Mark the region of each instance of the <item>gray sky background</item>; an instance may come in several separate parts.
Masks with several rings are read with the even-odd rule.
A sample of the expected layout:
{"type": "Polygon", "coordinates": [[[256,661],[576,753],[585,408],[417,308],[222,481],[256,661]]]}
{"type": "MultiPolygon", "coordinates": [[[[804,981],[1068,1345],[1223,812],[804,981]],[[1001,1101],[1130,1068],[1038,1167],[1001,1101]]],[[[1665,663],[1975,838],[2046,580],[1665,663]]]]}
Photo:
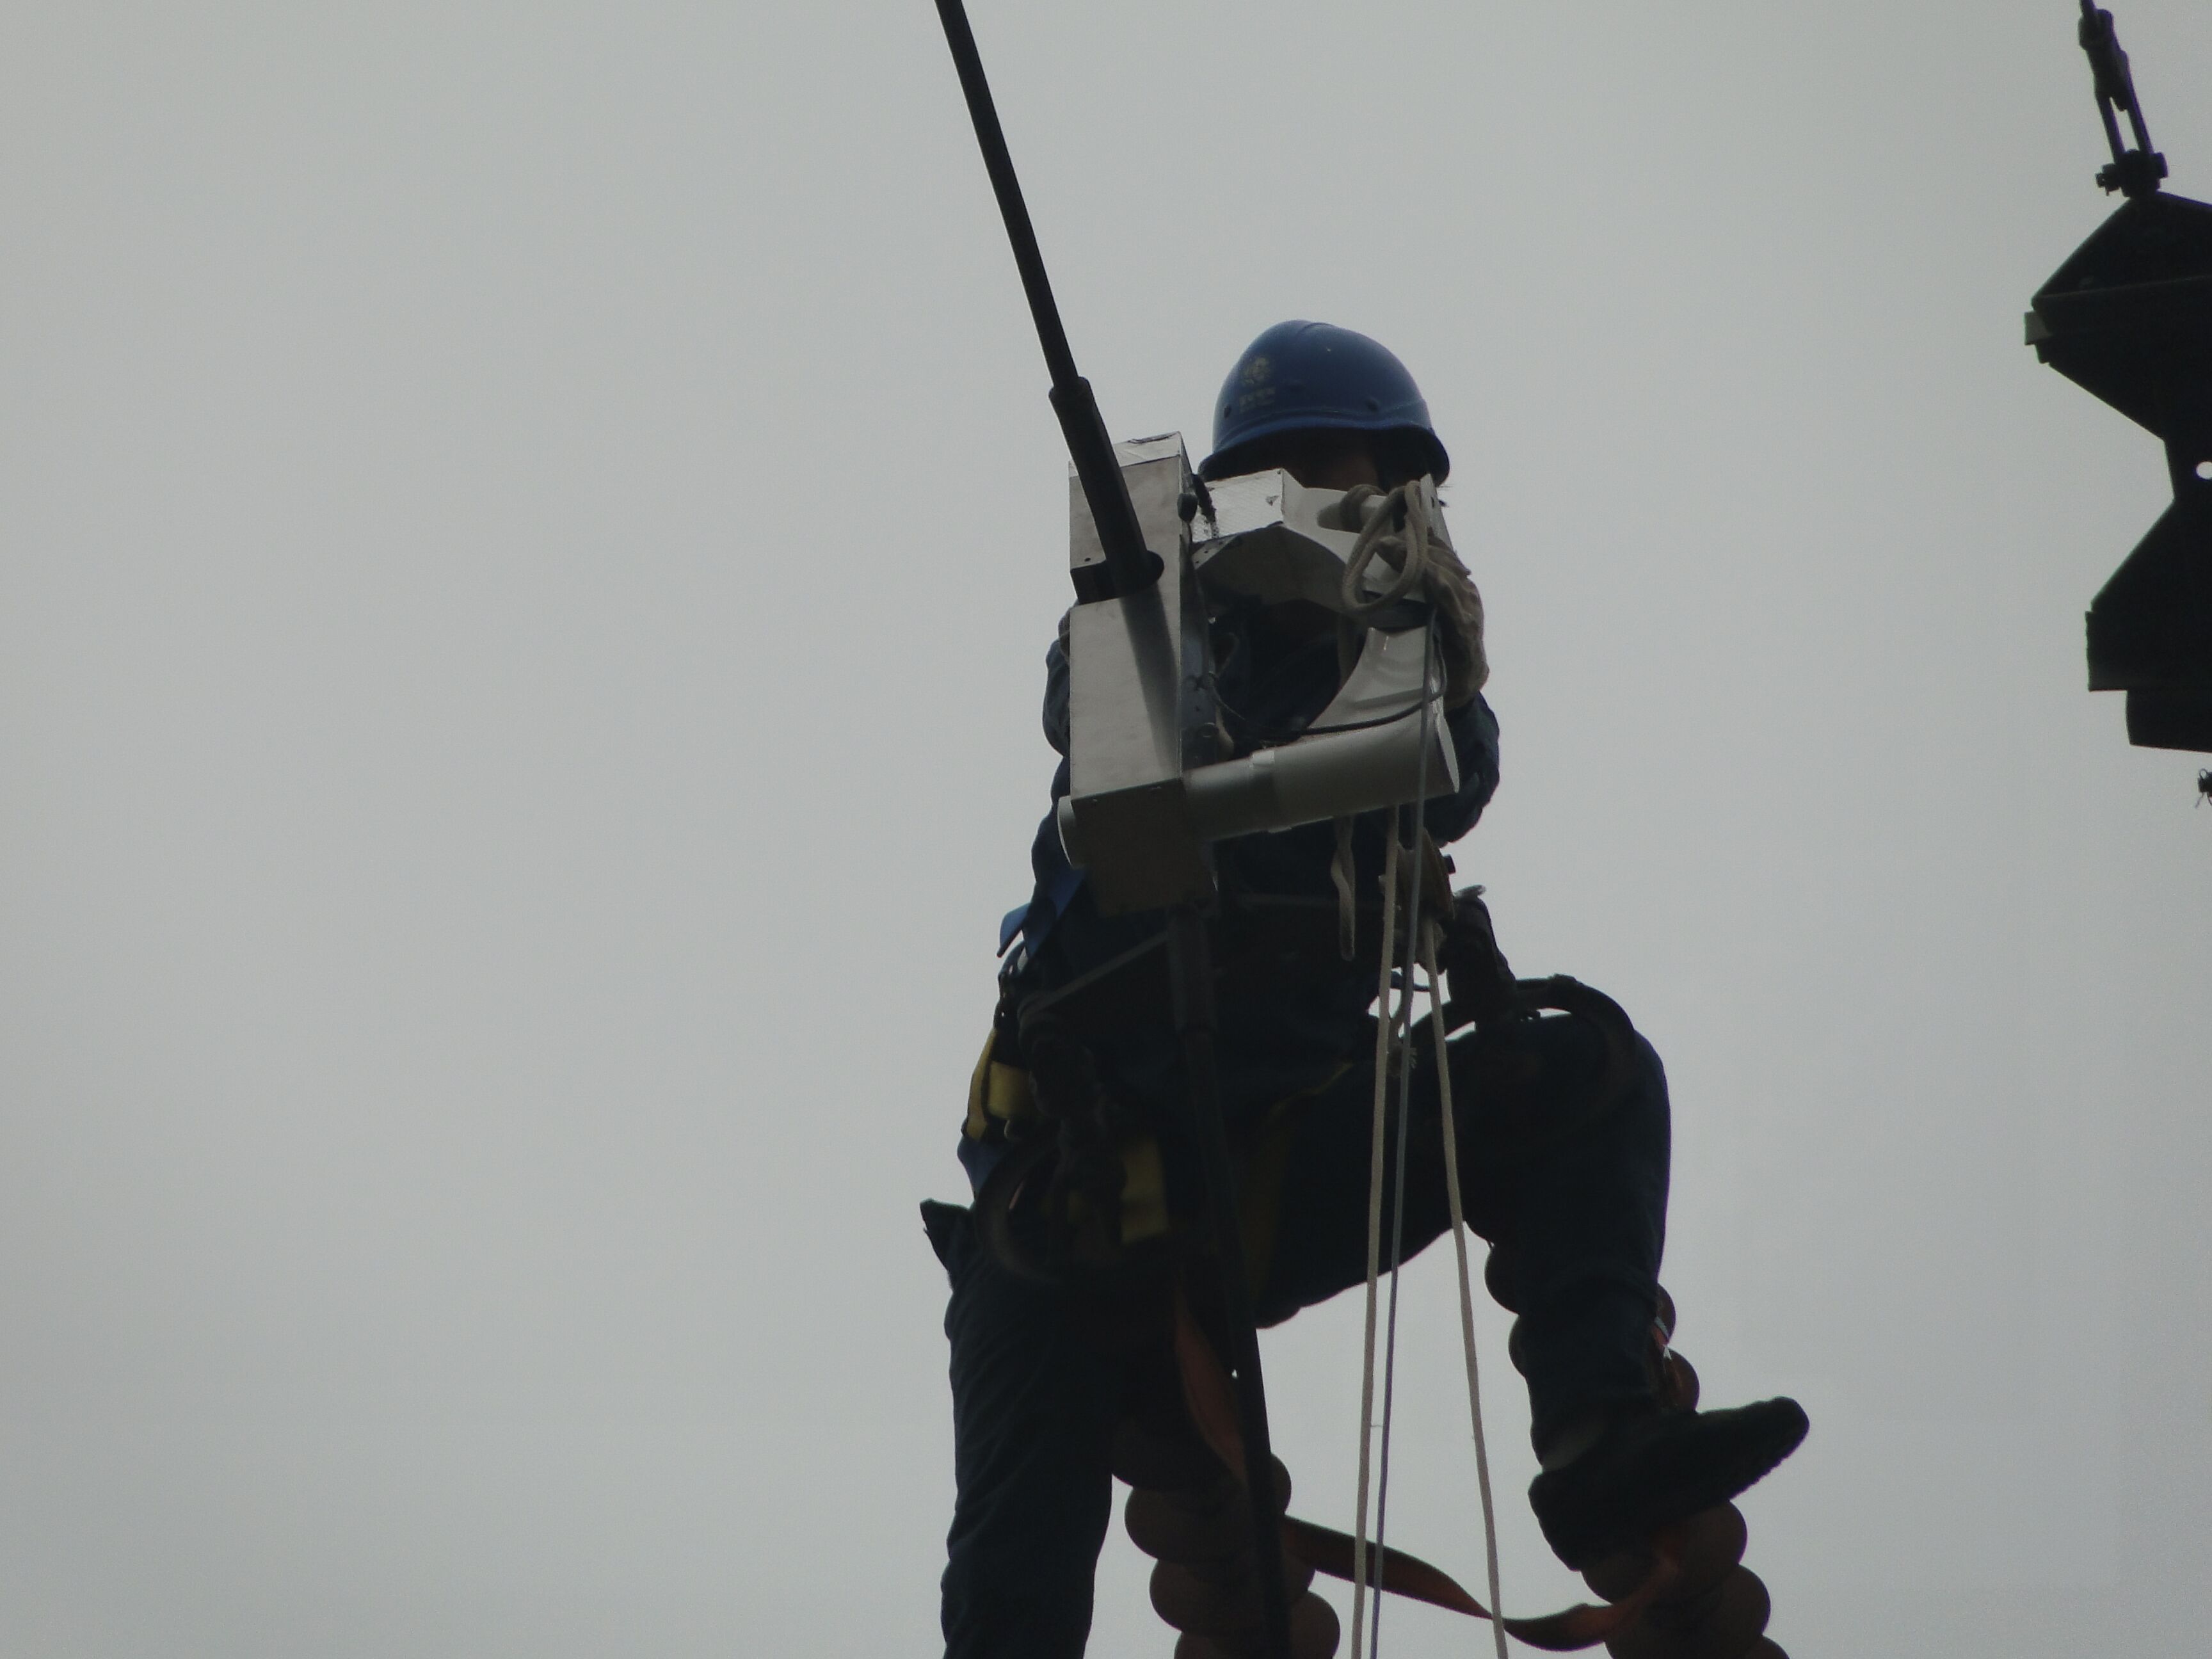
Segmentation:
{"type": "MultiPolygon", "coordinates": [[[[0,1650],[35,1658],[930,1652],[951,1469],[938,1274],[912,1206],[961,1191],[953,1132],[1049,766],[1035,715],[1042,649],[1065,599],[1064,466],[1036,349],[929,5],[18,5],[0,33],[0,1650]]],[[[976,4],[975,21],[1079,355],[1117,433],[1204,432],[1212,389],[1247,337],[1289,314],[1372,332],[1414,368],[1456,458],[1451,521],[1488,598],[1505,784],[1461,854],[1522,972],[1571,971],[1619,996],[1668,1058],[1678,1110],[1670,1282],[1710,1401],[1800,1394],[1814,1437],[1747,1505],[1778,1638],[1797,1659],[2197,1652],[2212,1584],[2212,1307],[2202,1197],[2212,1170],[2212,812],[2191,811],[2197,757],[2130,750],[2118,700],[2082,691],[2081,611],[2169,496],[2156,441],[2034,362],[2019,328],[2030,294],[2111,207],[2090,180],[2104,154],[2068,0],[1835,5],[976,4]]],[[[1392,1537],[1465,1574],[1481,1560],[1446,1255],[1410,1270],[1392,1537]]],[[[1349,1515],[1359,1322],[1347,1302],[1268,1338],[1279,1437],[1309,1515],[1349,1515]]],[[[2124,0],[2120,26],[2176,190],[2212,197],[2212,10],[2187,0],[2124,0]]],[[[1523,1506],[1525,1407],[1486,1311],[1511,1605],[1568,1598],[1523,1506]]],[[[1101,1577],[1097,1653],[1168,1652],[1118,1528],[1101,1577]]],[[[1479,1634],[1442,1614],[1393,1610],[1389,1651],[1470,1652],[1479,1634]]]]}

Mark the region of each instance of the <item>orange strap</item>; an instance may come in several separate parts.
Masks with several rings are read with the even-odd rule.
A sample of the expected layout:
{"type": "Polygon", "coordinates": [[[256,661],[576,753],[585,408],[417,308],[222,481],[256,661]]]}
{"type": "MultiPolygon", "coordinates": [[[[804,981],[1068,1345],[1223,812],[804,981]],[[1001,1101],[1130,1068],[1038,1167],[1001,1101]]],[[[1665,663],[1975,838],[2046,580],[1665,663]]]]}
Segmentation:
{"type": "MultiPolygon", "coordinates": [[[[1504,1620],[1505,1632],[1528,1645],[1547,1651],[1570,1651],[1595,1646],[1626,1631],[1679,1575],[1682,1541],[1670,1527],[1654,1540],[1654,1569],[1629,1597],[1604,1607],[1583,1602],[1555,1614],[1504,1620]]],[[[1180,1291],[1176,1299],[1175,1347],[1186,1406],[1201,1438],[1241,1481],[1245,1460],[1231,1382],[1180,1291]]],[[[1495,1615],[1448,1574],[1404,1551],[1368,1545],[1365,1577],[1379,1589],[1486,1620],[1495,1615]]],[[[1282,1523],[1285,1547],[1294,1557],[1320,1572],[1349,1581],[1354,1575],[1357,1547],[1352,1536],[1286,1516],[1282,1523]]]]}

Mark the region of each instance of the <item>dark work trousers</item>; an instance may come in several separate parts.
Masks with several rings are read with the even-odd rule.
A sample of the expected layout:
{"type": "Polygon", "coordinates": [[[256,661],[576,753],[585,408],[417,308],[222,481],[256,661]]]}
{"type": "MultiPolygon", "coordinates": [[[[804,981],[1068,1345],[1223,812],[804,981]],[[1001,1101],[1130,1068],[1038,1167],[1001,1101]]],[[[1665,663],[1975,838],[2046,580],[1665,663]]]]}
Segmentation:
{"type": "MultiPolygon", "coordinates": [[[[1633,1087],[1595,1115],[1589,1103],[1603,1053],[1592,1027],[1552,1017],[1455,1041],[1451,1065],[1463,1195],[1471,1227],[1508,1252],[1513,1304],[1522,1312],[1516,1358],[1528,1381],[1537,1442],[1590,1408],[1645,1400],[1652,1391],[1650,1330],[1663,1237],[1669,1146],[1668,1102],[1658,1056],[1639,1037],[1633,1087]]],[[[957,1498],[942,1588],[947,1659],[1073,1659],[1083,1652],[1090,1627],[1094,1569],[1113,1506],[1109,1452],[1128,1362],[1088,1340],[1060,1291],[1011,1277],[987,1255],[959,1210],[927,1206],[931,1236],[952,1282],[945,1326],[951,1346],[957,1498]]],[[[1283,1177],[1274,1245],[1257,1312],[1269,1324],[1365,1281],[1373,1073],[1363,1065],[1305,1103],[1283,1177]]],[[[1449,1224],[1433,1063],[1415,1072],[1403,1245],[1407,1258],[1441,1236],[1449,1224]]],[[[1385,1167],[1384,1262],[1395,1220],[1389,1192],[1395,1157],[1395,1103],[1385,1167]]]]}

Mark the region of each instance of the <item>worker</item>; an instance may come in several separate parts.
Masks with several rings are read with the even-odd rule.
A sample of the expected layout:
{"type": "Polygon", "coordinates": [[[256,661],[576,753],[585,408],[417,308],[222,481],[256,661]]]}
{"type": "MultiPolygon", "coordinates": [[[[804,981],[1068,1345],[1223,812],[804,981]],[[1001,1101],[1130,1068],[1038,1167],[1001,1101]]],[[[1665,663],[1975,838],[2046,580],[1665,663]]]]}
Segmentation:
{"type": "MultiPolygon", "coordinates": [[[[1547,1542],[1573,1568],[1644,1542],[1661,1525],[1734,1498],[1790,1455],[1807,1431],[1804,1413],[1786,1398],[1706,1413],[1659,1411],[1652,1337],[1668,1182],[1669,1103],[1659,1057],[1638,1037],[1632,1079],[1595,1118],[1586,1108],[1607,1061],[1603,1042],[1587,1021],[1547,1017],[1486,1025],[1450,1044],[1455,1119],[1469,1225],[1502,1249],[1540,1467],[1529,1498],[1547,1542]]],[[[1093,1290],[1036,1282],[996,1260],[959,1208],[925,1205],[929,1237],[947,1271],[957,1495],[942,1594],[947,1659],[1062,1659],[1084,1651],[1096,1565],[1110,1510],[1113,1436],[1145,1356],[1099,1335],[1093,1290]]],[[[1268,1326],[1366,1279],[1376,979],[1328,942],[1306,953],[1262,995],[1222,997],[1216,1027],[1220,1098],[1239,1169],[1246,1237],[1264,1236],[1264,1259],[1251,1264],[1258,1322],[1268,1326]]],[[[1364,335],[1316,322],[1271,326],[1237,358],[1215,404],[1209,481],[1280,467],[1306,487],[1340,490],[1447,477],[1450,463],[1413,380],[1395,356],[1364,335]]],[[[1342,676],[1336,616],[1312,604],[1215,603],[1212,617],[1217,699],[1238,754],[1297,732],[1332,699],[1342,676]]],[[[1164,912],[1106,915],[1064,854],[1051,811],[1032,845],[1033,896],[1008,920],[1004,1007],[1059,987],[1163,931],[1164,912]]],[[[1458,787],[1421,807],[1421,825],[1439,848],[1472,829],[1498,782],[1498,724],[1484,697],[1481,607],[1463,567],[1445,550],[1429,595],[1445,621],[1445,732],[1457,757],[1458,787]]],[[[1376,811],[1353,821],[1235,838],[1215,846],[1215,877],[1226,901],[1254,896],[1333,900],[1346,852],[1355,890],[1376,892],[1392,815],[1376,811]]],[[[1189,1213],[1195,1166],[1184,1122],[1176,1036],[1165,1020],[1091,1046],[1100,1085],[1146,1128],[1175,1213],[1189,1213]]],[[[1448,1227],[1436,1076],[1418,1062],[1412,1092],[1403,1218],[1382,1216],[1411,1255],[1448,1227]]],[[[1069,791],[1068,667],[1064,630],[1046,655],[1045,734],[1060,755],[1054,799],[1069,791]]],[[[961,1154],[978,1191],[1007,1147],[1002,1123],[972,1105],[961,1154]]]]}

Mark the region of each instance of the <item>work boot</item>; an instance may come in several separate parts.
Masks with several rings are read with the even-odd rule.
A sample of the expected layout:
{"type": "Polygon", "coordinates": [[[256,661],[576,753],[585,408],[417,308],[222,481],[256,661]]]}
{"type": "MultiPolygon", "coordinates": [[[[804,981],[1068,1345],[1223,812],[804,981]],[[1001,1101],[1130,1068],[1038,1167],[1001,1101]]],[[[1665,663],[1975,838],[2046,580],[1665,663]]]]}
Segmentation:
{"type": "Polygon", "coordinates": [[[1728,1501],[1757,1482],[1796,1449],[1808,1431],[1808,1419],[1797,1401],[1783,1397],[1735,1408],[1698,1413],[1636,1411],[1615,1419],[1587,1449],[1562,1466],[1540,1474],[1529,1486],[1529,1500],[1547,1540],[1565,1565],[1579,1571],[1619,1551],[1640,1547],[1666,1524],[1728,1501]]]}

